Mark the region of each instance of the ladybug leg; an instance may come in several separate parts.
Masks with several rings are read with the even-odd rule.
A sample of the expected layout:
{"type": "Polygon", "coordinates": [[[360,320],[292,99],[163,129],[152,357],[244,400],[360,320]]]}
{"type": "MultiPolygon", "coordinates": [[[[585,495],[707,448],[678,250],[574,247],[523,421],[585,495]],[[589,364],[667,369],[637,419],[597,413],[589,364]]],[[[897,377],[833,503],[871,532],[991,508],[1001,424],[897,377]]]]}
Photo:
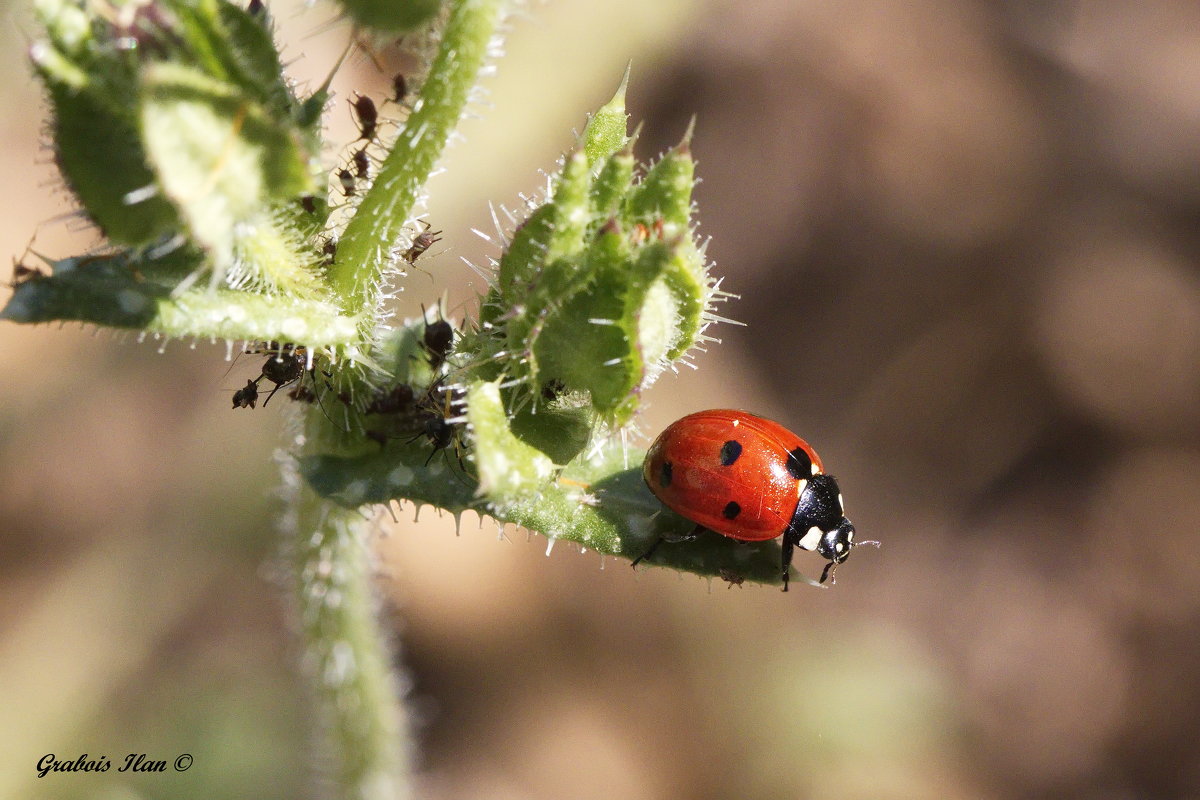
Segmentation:
{"type": "Polygon", "coordinates": [[[631,562],[631,567],[635,567],[642,561],[652,556],[664,541],[668,541],[673,543],[693,540],[706,529],[697,523],[689,533],[680,535],[660,535],[656,541],[643,553],[631,562]]]}
{"type": "Polygon", "coordinates": [[[787,592],[789,587],[790,569],[794,548],[794,543],[791,537],[785,535],[782,542],[782,591],[787,592]]]}
{"type": "Polygon", "coordinates": [[[681,535],[667,535],[662,538],[673,543],[680,542],[691,541],[698,537],[706,529],[701,525],[697,523],[689,533],[681,535]]]}
{"type": "Polygon", "coordinates": [[[665,541],[664,537],[659,536],[651,546],[645,551],[631,562],[631,567],[634,568],[642,561],[653,555],[661,544],[665,541]]]}

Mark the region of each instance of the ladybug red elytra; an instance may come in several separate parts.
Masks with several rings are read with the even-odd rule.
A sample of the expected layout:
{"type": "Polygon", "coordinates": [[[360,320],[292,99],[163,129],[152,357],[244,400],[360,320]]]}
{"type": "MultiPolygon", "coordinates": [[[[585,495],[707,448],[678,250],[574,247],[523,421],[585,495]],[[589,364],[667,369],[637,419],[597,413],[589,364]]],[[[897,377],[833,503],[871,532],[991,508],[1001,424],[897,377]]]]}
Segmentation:
{"type": "MultiPolygon", "coordinates": [[[[651,445],[643,466],[643,478],[652,492],[670,509],[697,524],[696,533],[705,528],[740,541],[767,541],[782,535],[782,591],[788,591],[789,569],[795,547],[816,552],[828,560],[819,582],[824,583],[832,568],[846,559],[854,545],[855,528],[844,516],[841,492],[835,477],[825,474],[820,457],[808,443],[778,423],[739,410],[717,409],[688,414],[665,429],[651,445]]],[[[661,538],[649,551],[633,563],[643,560],[662,542],[661,538]]]]}

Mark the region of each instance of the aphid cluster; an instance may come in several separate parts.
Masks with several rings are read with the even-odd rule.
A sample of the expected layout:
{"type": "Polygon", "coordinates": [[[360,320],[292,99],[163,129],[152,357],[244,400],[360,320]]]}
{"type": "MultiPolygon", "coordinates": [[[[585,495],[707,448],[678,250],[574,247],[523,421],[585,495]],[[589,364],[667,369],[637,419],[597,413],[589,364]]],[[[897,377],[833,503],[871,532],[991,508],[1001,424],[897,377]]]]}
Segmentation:
{"type": "MultiPolygon", "coordinates": [[[[343,197],[348,199],[357,197],[362,193],[363,182],[371,179],[375,164],[370,148],[377,140],[381,126],[380,111],[375,101],[363,94],[356,94],[349,102],[359,135],[354,143],[364,143],[355,147],[349,156],[349,160],[339,167],[334,174],[343,197]]],[[[411,265],[435,243],[441,240],[441,230],[434,231],[428,222],[424,222],[425,229],[414,236],[407,249],[399,253],[399,257],[411,265]]],[[[392,80],[393,96],[385,99],[383,103],[392,102],[399,106],[404,106],[409,90],[407,79],[403,73],[396,73],[392,80]]],[[[313,197],[305,197],[300,199],[304,210],[310,214],[316,211],[317,206],[313,197]]],[[[333,263],[334,255],[326,244],[323,263],[327,266],[333,263]]]]}
{"type": "Polygon", "coordinates": [[[437,452],[454,446],[460,465],[465,469],[461,456],[461,441],[462,423],[456,419],[462,411],[466,393],[459,387],[446,385],[444,369],[447,358],[453,349],[455,333],[452,325],[439,314],[435,322],[426,322],[420,345],[428,364],[438,376],[424,391],[402,383],[380,389],[365,408],[364,413],[373,418],[365,435],[382,445],[393,439],[403,439],[408,443],[424,436],[432,448],[427,464],[437,452]]]}
{"type": "Polygon", "coordinates": [[[359,130],[358,141],[366,143],[352,153],[349,166],[353,169],[346,167],[339,168],[336,175],[344,197],[351,198],[358,195],[358,181],[370,179],[371,161],[368,149],[377,137],[379,126],[379,113],[374,101],[369,97],[360,94],[349,102],[359,130]]]}
{"type": "MultiPolygon", "coordinates": [[[[463,424],[461,419],[466,393],[459,387],[446,385],[446,363],[454,347],[455,333],[452,323],[441,317],[440,307],[436,321],[427,321],[419,344],[422,355],[437,377],[425,388],[399,383],[381,388],[354,412],[362,415],[366,437],[382,445],[394,440],[411,442],[424,437],[432,448],[427,463],[439,452],[453,447],[461,467],[465,470],[461,453],[463,424]]],[[[293,386],[287,395],[293,401],[318,404],[333,391],[328,380],[322,381],[309,360],[309,352],[305,347],[287,343],[267,342],[244,352],[266,356],[258,375],[233,394],[232,408],[256,408],[261,397],[260,388],[264,380],[272,386],[262,403],[264,407],[279,390],[293,386]],[[312,379],[307,382],[303,380],[306,374],[312,379]]],[[[338,392],[335,398],[348,409],[354,409],[355,403],[348,393],[338,392]]],[[[332,374],[324,372],[325,378],[333,378],[332,374]]]]}

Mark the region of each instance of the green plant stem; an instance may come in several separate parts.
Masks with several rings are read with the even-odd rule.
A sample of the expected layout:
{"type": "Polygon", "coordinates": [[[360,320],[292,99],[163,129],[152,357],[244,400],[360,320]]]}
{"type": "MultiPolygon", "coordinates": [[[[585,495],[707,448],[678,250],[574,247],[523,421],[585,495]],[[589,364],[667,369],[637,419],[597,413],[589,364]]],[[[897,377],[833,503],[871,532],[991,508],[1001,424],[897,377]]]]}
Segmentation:
{"type": "Polygon", "coordinates": [[[328,796],[344,800],[407,800],[411,797],[409,725],[391,666],[392,653],[378,619],[378,602],[372,581],[373,559],[369,539],[369,520],[358,511],[338,507],[317,497],[308,487],[294,483],[295,523],[291,531],[296,575],[295,584],[306,665],[317,700],[324,743],[331,761],[325,777],[333,782],[328,796]]]}
{"type": "Polygon", "coordinates": [[[458,122],[487,56],[488,43],[496,32],[501,14],[502,0],[453,0],[439,49],[425,83],[411,113],[373,183],[339,241],[337,262],[328,275],[335,292],[344,299],[344,309],[373,310],[381,276],[392,258],[391,251],[449,137],[458,122]]]}
{"type": "MultiPolygon", "coordinates": [[[[406,800],[411,796],[409,726],[390,664],[390,650],[378,618],[378,602],[374,592],[367,520],[361,511],[343,508],[316,496],[291,468],[284,468],[292,496],[292,524],[286,527],[294,560],[301,633],[332,760],[328,773],[338,800],[406,800]]],[[[418,100],[373,183],[339,241],[337,262],[329,272],[330,284],[343,301],[343,307],[361,315],[364,325],[372,325],[382,276],[393,256],[391,251],[449,137],[458,122],[487,55],[488,45],[500,22],[501,0],[453,0],[438,52],[418,100]]],[[[302,455],[336,450],[345,443],[319,409],[309,412],[302,455]]]]}

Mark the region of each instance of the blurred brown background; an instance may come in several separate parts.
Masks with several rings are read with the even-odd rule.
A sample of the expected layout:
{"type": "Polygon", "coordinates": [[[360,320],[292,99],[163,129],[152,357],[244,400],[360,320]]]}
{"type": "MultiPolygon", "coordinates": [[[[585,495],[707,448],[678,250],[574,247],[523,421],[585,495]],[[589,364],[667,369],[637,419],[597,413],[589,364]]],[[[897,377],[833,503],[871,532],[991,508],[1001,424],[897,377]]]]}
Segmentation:
{"type": "MultiPolygon", "coordinates": [[[[842,484],[858,530],[884,546],[854,554],[831,591],[730,587],[602,559],[511,530],[499,541],[493,523],[407,516],[379,541],[403,661],[421,718],[422,795],[431,798],[1192,798],[1200,796],[1200,436],[1200,5],[1188,2],[663,2],[558,0],[518,19],[490,99],[432,186],[431,219],[448,233],[406,283],[406,313],[448,287],[458,318],[475,291],[460,256],[482,263],[490,249],[468,229],[491,230],[487,200],[517,205],[633,61],[629,104],[645,158],[674,143],[696,113],[700,219],[726,288],[744,296],[721,311],[749,325],[711,329],[724,343],[654,388],[642,427],[649,436],[688,410],[743,406],[783,421],[813,443],[842,484]]],[[[309,792],[307,721],[280,595],[272,580],[272,466],[284,405],[231,413],[228,399],[255,366],[225,363],[223,346],[138,346],[107,333],[0,324],[0,797],[303,797],[309,792]],[[35,760],[46,753],[196,757],[186,776],[35,776],[35,760]]],[[[70,208],[40,147],[40,99],[23,63],[25,12],[10,7],[3,33],[4,250],[18,257],[36,229],[36,250],[64,256],[95,241],[57,216],[70,208]]],[[[297,76],[318,81],[344,42],[344,30],[312,35],[326,15],[276,6],[297,76]]],[[[339,76],[339,90],[386,94],[390,75],[361,58],[339,76]]],[[[340,100],[330,116],[334,141],[353,139],[353,119],[340,100]]]]}

